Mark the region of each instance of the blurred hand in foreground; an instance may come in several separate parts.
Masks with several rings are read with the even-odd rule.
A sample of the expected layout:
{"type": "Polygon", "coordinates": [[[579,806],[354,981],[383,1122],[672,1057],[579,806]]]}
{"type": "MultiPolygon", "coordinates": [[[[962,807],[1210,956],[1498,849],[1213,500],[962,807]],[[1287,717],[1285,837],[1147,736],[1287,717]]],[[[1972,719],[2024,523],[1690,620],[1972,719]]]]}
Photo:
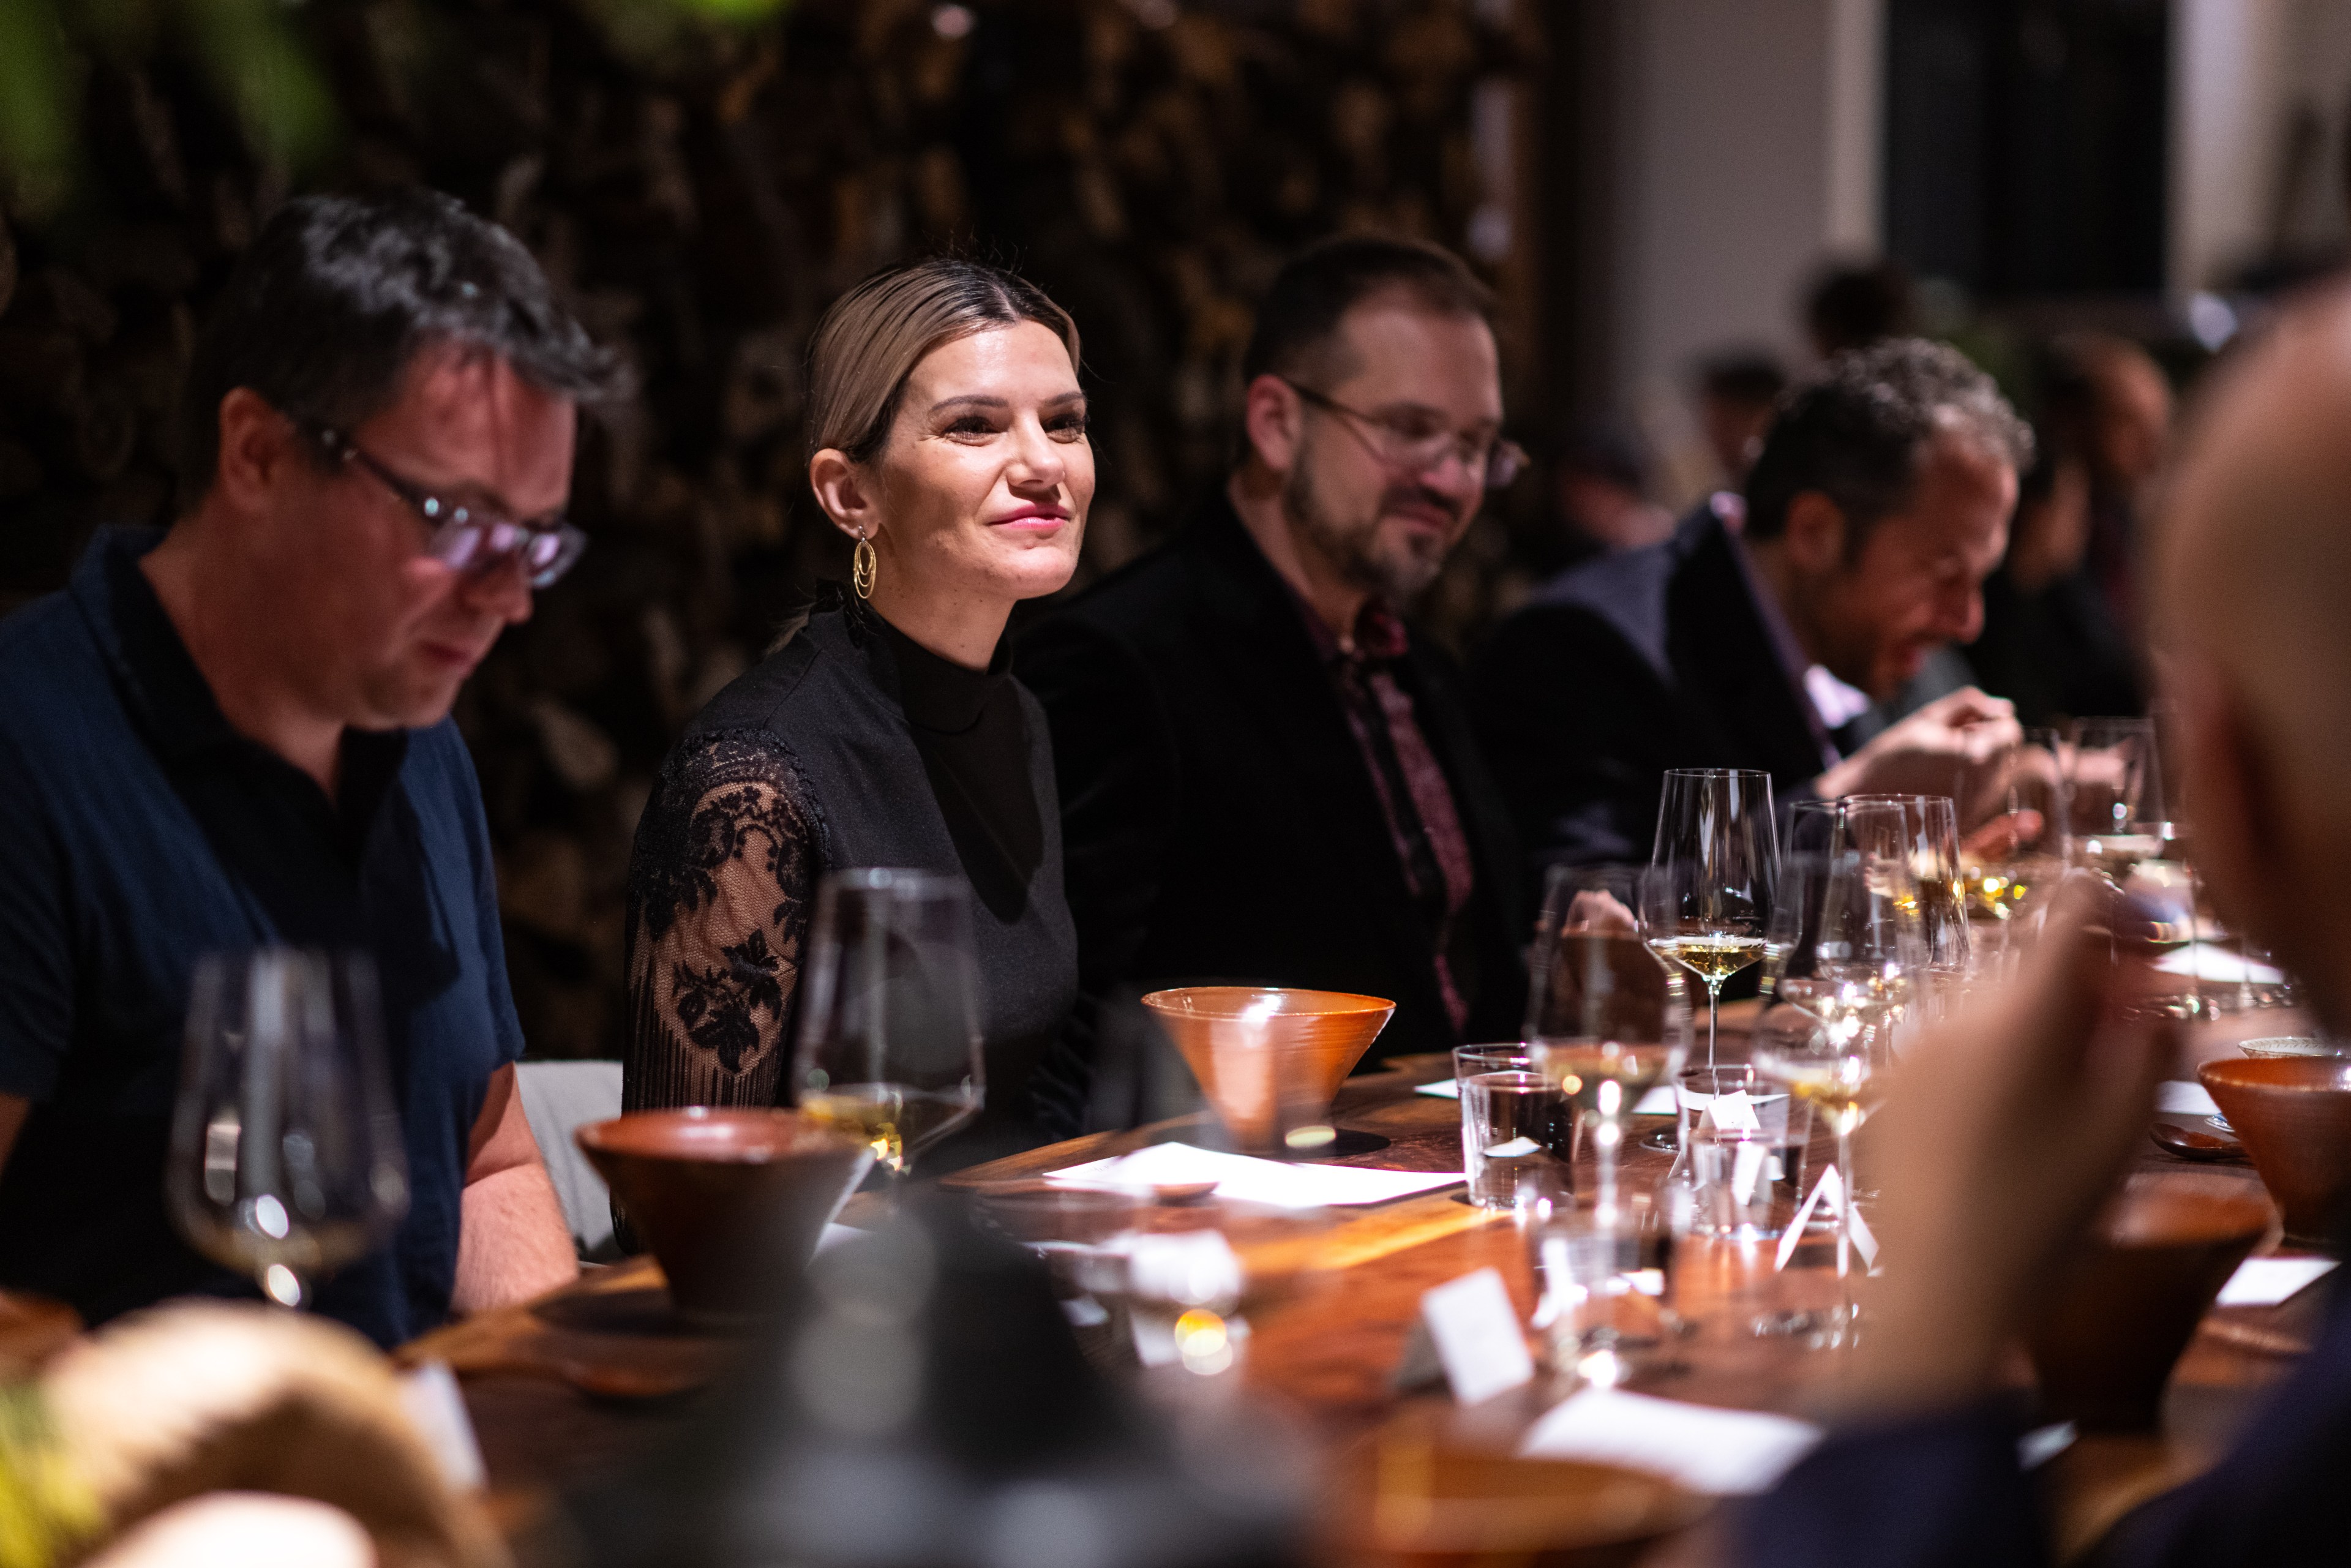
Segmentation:
{"type": "Polygon", "coordinates": [[[1875,1124],[1887,1267],[1859,1346],[1851,1392],[1857,1405],[1885,1415],[1967,1402],[1985,1393],[2036,1282],[2092,1219],[2119,1181],[2148,1123],[2156,1086],[2172,1068],[2174,1041],[2163,1022],[2126,1013],[2147,962],[2128,924],[2126,902],[2085,877],[2063,885],[2034,956],[2016,982],[1909,1050],[1875,1124]]]}
{"type": "Polygon", "coordinates": [[[1970,686],[1935,700],[1886,728],[1821,777],[1815,787],[1823,800],[1863,792],[1949,796],[1956,801],[1963,827],[1974,824],[1998,803],[1995,798],[2003,792],[2006,760],[2023,737],[2011,703],[1970,686]]]}

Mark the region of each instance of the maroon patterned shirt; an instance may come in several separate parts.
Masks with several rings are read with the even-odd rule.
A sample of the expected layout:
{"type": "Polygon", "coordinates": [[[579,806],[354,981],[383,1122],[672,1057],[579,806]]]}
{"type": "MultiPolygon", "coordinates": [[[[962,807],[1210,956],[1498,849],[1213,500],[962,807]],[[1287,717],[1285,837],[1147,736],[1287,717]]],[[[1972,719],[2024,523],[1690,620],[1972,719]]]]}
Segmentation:
{"type": "Polygon", "coordinates": [[[1411,697],[1396,682],[1391,668],[1408,650],[1407,630],[1395,614],[1376,601],[1366,604],[1356,622],[1352,648],[1343,646],[1312,607],[1292,589],[1293,598],[1339,697],[1382,807],[1408,889],[1428,921],[1434,940],[1432,957],[1446,1008],[1458,1035],[1466,1026],[1468,1009],[1454,980],[1449,956],[1457,925],[1473,889],[1474,874],[1471,854],[1448,782],[1417,721],[1411,697]]]}

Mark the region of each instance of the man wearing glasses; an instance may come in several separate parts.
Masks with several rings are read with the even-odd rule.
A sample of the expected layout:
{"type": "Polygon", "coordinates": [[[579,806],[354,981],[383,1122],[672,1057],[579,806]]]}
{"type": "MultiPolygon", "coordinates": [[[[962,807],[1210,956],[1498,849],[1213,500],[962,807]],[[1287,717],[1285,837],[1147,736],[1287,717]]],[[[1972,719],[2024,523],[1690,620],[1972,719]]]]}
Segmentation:
{"type": "Polygon", "coordinates": [[[62,1296],[95,1322],[171,1294],[252,1289],[188,1249],[165,1217],[166,1152],[192,966],[205,953],[274,945],[368,952],[376,963],[409,1168],[407,1215],[386,1247],[319,1283],[317,1305],[390,1345],[463,1312],[530,1296],[572,1275],[572,1250],[513,1082],[522,1042],[506,979],[486,826],[468,754],[447,716],[460,686],[498,637],[578,556],[585,539],[564,521],[578,402],[615,391],[616,366],[559,308],[526,250],[446,197],[412,191],[374,199],[303,198],[279,209],[242,260],[194,353],[181,406],[181,513],[167,534],[113,528],[95,538],[67,588],[0,624],[0,1283],[62,1296]]]}
{"type": "Polygon", "coordinates": [[[1037,625],[1021,646],[1019,672],[1049,711],[1061,795],[1069,898],[1080,936],[1081,990],[1097,1003],[1141,987],[1203,979],[1254,981],[1379,994],[1399,1006],[1374,1051],[1382,1056],[1514,1035],[1522,995],[1509,831],[1463,719],[1451,669],[1398,618],[1432,582],[1493,488],[1511,480],[1524,459],[1500,434],[1503,412],[1488,294],[1455,258],[1433,247],[1386,239],[1345,238],[1311,249],[1282,269],[1265,300],[1243,362],[1247,405],[1240,464],[1180,537],[1037,625]]]}

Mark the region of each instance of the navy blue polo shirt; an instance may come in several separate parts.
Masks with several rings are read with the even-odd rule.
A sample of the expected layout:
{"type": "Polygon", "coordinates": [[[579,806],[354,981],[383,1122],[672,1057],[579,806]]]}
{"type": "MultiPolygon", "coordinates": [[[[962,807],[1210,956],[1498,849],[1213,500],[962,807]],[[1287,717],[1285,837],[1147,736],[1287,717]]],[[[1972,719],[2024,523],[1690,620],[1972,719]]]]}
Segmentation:
{"type": "Polygon", "coordinates": [[[185,1246],[165,1216],[164,1163],[193,967],[203,954],[273,944],[371,950],[379,967],[394,1092],[403,1113],[412,1194],[410,1214],[385,1249],[318,1283],[318,1308],[391,1346],[444,1321],[455,1278],[468,1142],[492,1072],[519,1056],[522,1040],[506,976],[486,827],[471,759],[452,722],[405,733],[346,732],[336,802],[290,763],[233,731],[138,564],[160,533],[114,529],[99,534],[67,589],[0,621],[0,1090],[33,1103],[0,1178],[0,1284],[62,1297],[94,1322],[175,1293],[256,1293],[185,1246]]]}

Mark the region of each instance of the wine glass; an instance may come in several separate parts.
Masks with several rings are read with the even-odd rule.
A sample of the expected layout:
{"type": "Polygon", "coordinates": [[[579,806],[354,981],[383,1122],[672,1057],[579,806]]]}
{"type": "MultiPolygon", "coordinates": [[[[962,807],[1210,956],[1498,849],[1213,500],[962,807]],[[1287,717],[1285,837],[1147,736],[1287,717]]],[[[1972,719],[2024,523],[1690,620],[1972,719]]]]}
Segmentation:
{"type": "Polygon", "coordinates": [[[2140,860],[2158,858],[2163,852],[2168,824],[2154,725],[2149,719],[2134,717],[2092,717],[2076,721],[2065,777],[2069,858],[2075,863],[2095,868],[2119,883],[2140,860]]]}
{"type": "Polygon", "coordinates": [[[1708,1066],[1715,1066],[1719,991],[1725,978],[1761,959],[1778,859],[1770,776],[1756,770],[1676,769],[1667,770],[1650,870],[1641,885],[1643,934],[1654,952],[1698,975],[1708,991],[1708,1066]]]}
{"type": "Polygon", "coordinates": [[[1832,1339],[1849,1343],[1856,1322],[1849,1260],[1855,1183],[1852,1135],[1874,1108],[1883,1076],[1892,1061],[1895,1035],[1910,1008],[1912,985],[1928,960],[1909,857],[1886,848],[1904,838],[1904,814],[1897,805],[1842,803],[1827,853],[1791,854],[1783,863],[1781,899],[1795,907],[1782,921],[1793,934],[1772,1005],[1759,1020],[1751,1059],[1757,1070],[1788,1085],[1792,1095],[1813,1103],[1835,1134],[1839,1190],[1837,1266],[1841,1304],[1832,1339]]]}
{"type": "Polygon", "coordinates": [[[976,1116],[983,1103],[985,1081],[969,889],[960,879],[912,870],[871,867],[835,873],[820,884],[803,974],[804,994],[793,1076],[801,1112],[866,1140],[893,1186],[903,1182],[920,1153],[976,1116]]]}
{"type": "Polygon", "coordinates": [[[1968,978],[1971,971],[1972,946],[1959,856],[1956,802],[1947,797],[1863,794],[1845,798],[1847,806],[1886,805],[1902,812],[1897,833],[1888,814],[1873,813],[1847,819],[1859,825],[1880,821],[1894,837],[1883,846],[1863,846],[1907,859],[1916,885],[1927,976],[1931,976],[1938,994],[1919,998],[1923,1016],[1932,1016],[1951,987],[1968,978]]]}
{"type": "Polygon", "coordinates": [[[194,967],[166,1179],[166,1198],[175,1224],[193,1247],[219,1264],[250,1273],[270,1301],[296,1309],[310,1301],[312,1280],[375,1250],[405,1216],[410,1199],[405,1146],[385,1064],[381,1010],[373,964],[365,953],[269,948],[204,956],[194,967]]]}
{"type": "Polygon", "coordinates": [[[1645,942],[1638,925],[1646,867],[1552,867],[1531,951],[1529,998],[1521,1039],[1545,1074],[1562,1087],[1593,1136],[1597,1169],[1596,1213],[1605,1224],[1617,1217],[1619,1160],[1628,1118],[1644,1092],[1678,1071],[1689,1047],[1693,1019],[1682,971],[1661,958],[1645,942]]]}

